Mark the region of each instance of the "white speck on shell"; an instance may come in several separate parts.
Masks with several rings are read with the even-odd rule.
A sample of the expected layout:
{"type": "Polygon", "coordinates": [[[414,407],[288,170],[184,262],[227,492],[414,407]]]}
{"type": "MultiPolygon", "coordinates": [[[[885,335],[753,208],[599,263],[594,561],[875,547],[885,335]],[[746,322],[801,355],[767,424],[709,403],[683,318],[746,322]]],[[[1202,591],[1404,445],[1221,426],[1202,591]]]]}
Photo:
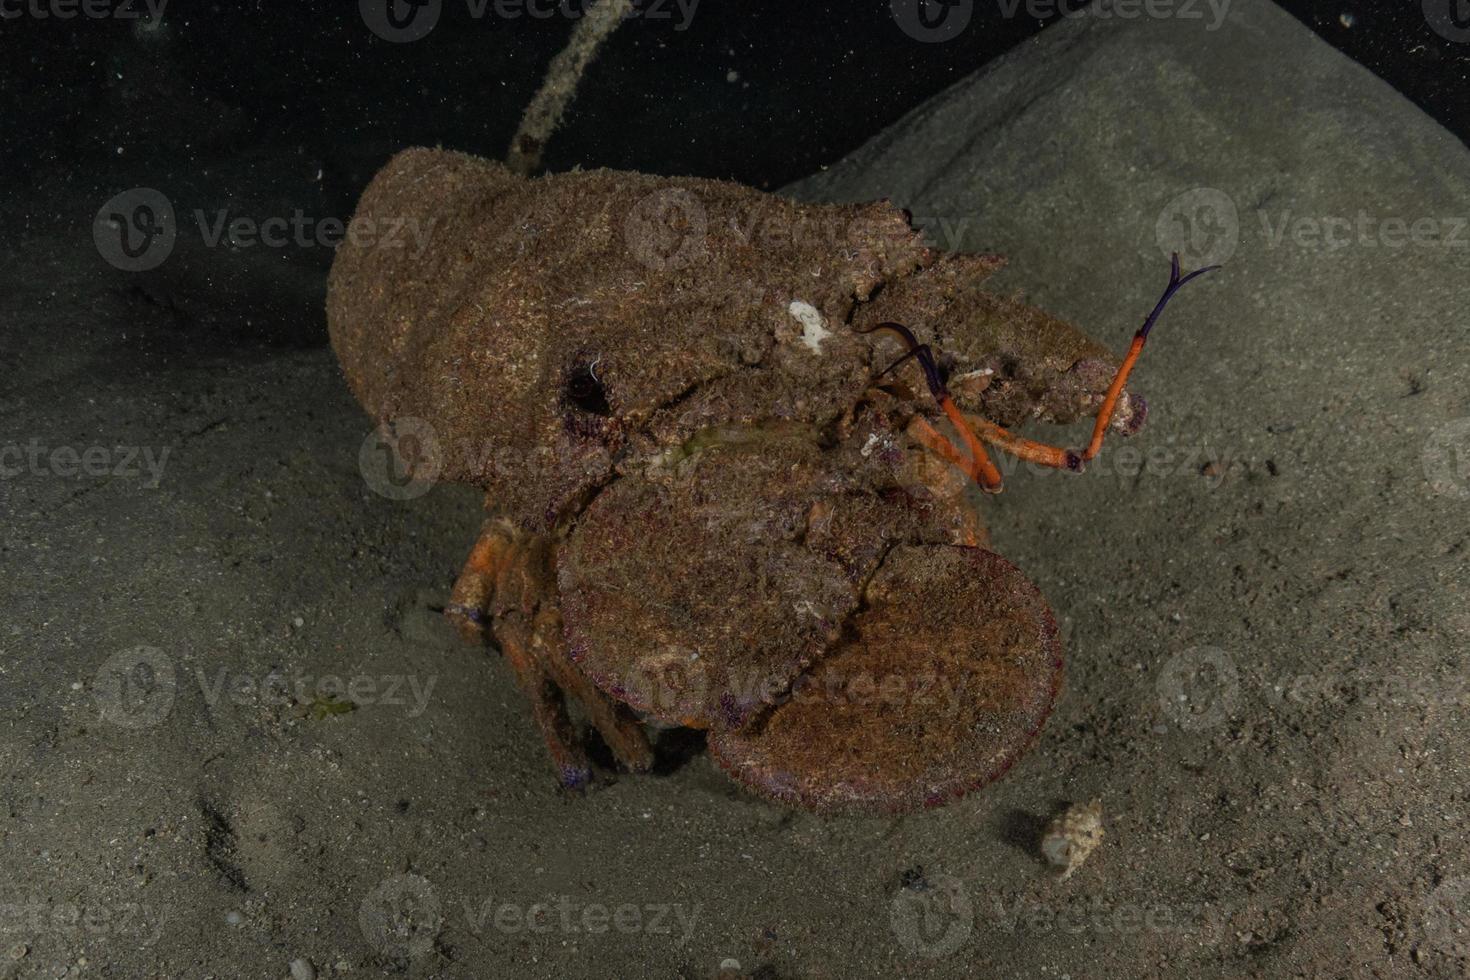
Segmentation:
{"type": "Polygon", "coordinates": [[[873,451],[880,441],[880,436],[876,433],[870,433],[864,445],[860,450],[860,455],[865,458],[870,457],[873,451]]]}
{"type": "Polygon", "coordinates": [[[826,328],[824,319],[819,311],[809,303],[799,300],[793,300],[788,307],[788,312],[802,325],[803,331],[801,341],[815,353],[822,353],[822,342],[832,335],[826,328]]]}
{"type": "Polygon", "coordinates": [[[1043,837],[1041,847],[1046,860],[1061,873],[1060,878],[1064,880],[1071,876],[1101,842],[1104,835],[1102,823],[1102,809],[1100,799],[1085,805],[1075,804],[1049,825],[1043,837]]]}

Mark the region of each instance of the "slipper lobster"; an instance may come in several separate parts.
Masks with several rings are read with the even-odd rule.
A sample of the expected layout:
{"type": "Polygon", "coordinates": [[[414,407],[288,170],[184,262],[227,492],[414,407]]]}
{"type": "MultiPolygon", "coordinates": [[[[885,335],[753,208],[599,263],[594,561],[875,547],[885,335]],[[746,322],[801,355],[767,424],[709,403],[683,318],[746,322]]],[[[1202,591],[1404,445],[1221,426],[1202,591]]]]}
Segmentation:
{"type": "Polygon", "coordinates": [[[1015,566],[993,552],[968,486],[1001,490],[991,449],[1060,470],[1081,471],[1110,431],[1133,434],[1147,411],[1126,380],[1165,303],[1186,281],[1175,262],[1168,288],[1121,360],[1059,318],[980,288],[1002,259],[936,251],[892,203],[813,206],[721,181],[596,170],[524,179],[498,163],[453,152],[413,148],[396,155],[365,189],[355,219],[378,227],[408,220],[433,230],[419,250],[395,241],[347,241],[336,255],[328,287],[329,335],[352,391],[389,440],[409,419],[420,436],[393,443],[406,471],[483,487],[488,515],[445,609],[468,640],[495,643],[514,670],[563,786],[584,787],[594,772],[568,709],[574,700],[623,767],[650,768],[649,723],[705,729],[712,759],[740,784],[767,798],[816,811],[900,812],[945,803],[1000,776],[1035,740],[1060,689],[1063,651],[1047,601],[1015,566]],[[1058,449],[1012,433],[1025,420],[1063,424],[1094,417],[1086,447],[1058,449]]]}

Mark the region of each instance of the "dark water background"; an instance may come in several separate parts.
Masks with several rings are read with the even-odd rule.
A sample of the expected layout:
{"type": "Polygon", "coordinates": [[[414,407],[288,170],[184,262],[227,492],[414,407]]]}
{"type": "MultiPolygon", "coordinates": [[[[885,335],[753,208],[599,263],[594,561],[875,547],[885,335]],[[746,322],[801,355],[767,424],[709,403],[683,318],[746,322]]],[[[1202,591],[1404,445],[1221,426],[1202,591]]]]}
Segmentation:
{"type": "MultiPolygon", "coordinates": [[[[357,0],[306,2],[165,2],[160,27],[146,21],[146,0],[88,0],[98,10],[132,16],[89,17],[81,0],[3,0],[0,23],[0,94],[5,134],[1,151],[14,165],[68,169],[122,156],[183,159],[283,146],[345,173],[349,197],[374,162],[404,144],[439,144],[500,157],[549,62],[568,38],[573,21],[549,0],[500,0],[501,8],[474,0],[415,0],[419,28],[439,16],[420,39],[395,44],[373,33],[357,0]]],[[[641,15],[621,27],[595,64],[544,162],[550,170],[596,165],[736,179],[763,188],[781,186],[837,159],[923,101],[1079,6],[1066,0],[950,0],[934,5],[930,37],[905,29],[901,0],[684,0],[639,0],[641,15]]],[[[1470,6],[1462,0],[1287,0],[1283,6],[1327,40],[1389,82],[1464,140],[1470,131],[1470,6]]],[[[1214,18],[1209,0],[1151,0],[1178,17],[1214,18]]],[[[1148,16],[1142,0],[1133,0],[1135,16],[1148,16]]]]}

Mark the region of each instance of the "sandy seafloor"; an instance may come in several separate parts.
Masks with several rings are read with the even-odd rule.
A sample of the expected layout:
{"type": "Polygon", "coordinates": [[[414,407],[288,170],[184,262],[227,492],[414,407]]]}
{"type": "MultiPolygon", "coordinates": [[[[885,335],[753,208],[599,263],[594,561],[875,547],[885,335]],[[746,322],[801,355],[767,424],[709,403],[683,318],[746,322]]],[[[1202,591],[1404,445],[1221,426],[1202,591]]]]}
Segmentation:
{"type": "Polygon", "coordinates": [[[166,186],[181,211],[207,201],[272,215],[286,160],[229,161],[210,172],[47,176],[11,195],[0,319],[6,363],[0,444],[46,450],[0,481],[0,868],[0,977],[284,977],[299,958],[320,976],[712,976],[720,969],[766,977],[1458,977],[1470,956],[1470,845],[1466,845],[1470,510],[1469,156],[1453,138],[1273,6],[1239,2],[1217,31],[1205,20],[1078,17],[957,86],[797,192],[827,201],[893,196],[948,245],[1009,254],[1002,282],[1120,349],[1163,283],[1169,245],[1226,267],[1178,298],[1135,375],[1152,408],[1139,467],[1116,453],[1077,479],[1017,469],[988,510],[997,547],[1041,585],[1065,627],[1067,688],[1037,747],[999,783],[944,809],[898,819],[820,819],[743,796],[700,752],[676,751],[660,775],[616,778],[580,798],[560,795],[506,665],[460,644],[432,608],[442,602],[480,517],[473,489],[443,486],[408,502],[374,494],[358,465],[367,426],[327,348],[232,343],[290,317],[317,318],[326,261],[204,247],[190,231],[158,270],[125,274],[100,260],[90,229],[99,202],[127,186],[166,186]],[[1059,882],[1037,858],[1037,831],[1062,805],[1100,798],[1108,837],[1076,876],[1059,882]],[[279,677],[312,685],[325,676],[356,680],[356,711],[319,718],[268,695],[279,677]],[[61,447],[88,450],[94,475],[70,475],[61,447]]]}

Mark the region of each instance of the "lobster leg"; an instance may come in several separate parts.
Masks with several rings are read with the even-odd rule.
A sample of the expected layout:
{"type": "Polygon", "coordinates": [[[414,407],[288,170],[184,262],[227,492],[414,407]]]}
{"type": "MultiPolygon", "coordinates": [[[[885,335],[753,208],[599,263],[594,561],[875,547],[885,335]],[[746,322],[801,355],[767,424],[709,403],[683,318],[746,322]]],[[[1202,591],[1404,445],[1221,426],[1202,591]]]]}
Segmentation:
{"type": "Polygon", "coordinates": [[[496,635],[503,656],[512,667],[519,685],[530,703],[533,718],[542,736],[562,786],[568,789],[581,789],[591,781],[591,766],[580,744],[568,713],[564,693],[543,667],[543,658],[539,656],[537,632],[517,616],[504,618],[497,624],[496,635]]]}
{"type": "Polygon", "coordinates": [[[445,611],[467,641],[481,643],[493,639],[512,668],[564,787],[583,788],[591,779],[591,768],[567,711],[567,696],[578,700],[620,764],[638,772],[652,766],[652,752],[640,724],[631,713],[594,686],[566,656],[560,613],[551,595],[554,585],[548,543],[527,537],[506,524],[488,521],[456,582],[445,611]]]}
{"type": "Polygon", "coordinates": [[[543,606],[538,618],[538,625],[534,642],[539,661],[560,690],[578,702],[620,764],[632,771],[648,771],[655,759],[642,725],[627,706],[604,693],[572,662],[567,654],[560,611],[554,607],[543,606]]]}

